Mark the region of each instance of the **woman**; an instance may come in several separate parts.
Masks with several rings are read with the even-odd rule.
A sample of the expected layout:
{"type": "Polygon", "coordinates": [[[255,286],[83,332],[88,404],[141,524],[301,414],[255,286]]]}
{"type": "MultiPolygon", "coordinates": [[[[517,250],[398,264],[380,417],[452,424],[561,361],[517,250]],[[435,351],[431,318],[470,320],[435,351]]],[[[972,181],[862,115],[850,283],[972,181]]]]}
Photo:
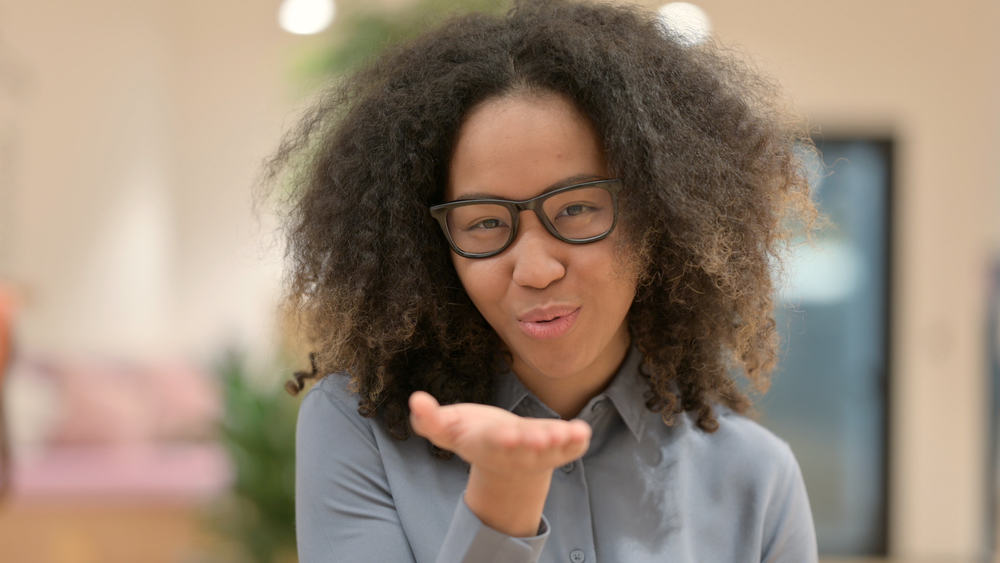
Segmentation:
{"type": "Polygon", "coordinates": [[[545,1],[523,3],[504,17],[464,16],[379,59],[327,96],[283,144],[271,165],[272,177],[290,169],[295,187],[290,216],[291,300],[314,341],[319,373],[338,373],[321,379],[302,401],[297,438],[297,530],[300,561],[815,561],[816,547],[809,507],[798,467],[787,445],[747,418],[750,402],[732,377],[738,371],[762,392],[775,357],[771,270],[789,224],[813,219],[807,186],[793,152],[798,137],[772,102],[771,87],[711,46],[684,47],[651,14],[630,8],[545,1]]]}

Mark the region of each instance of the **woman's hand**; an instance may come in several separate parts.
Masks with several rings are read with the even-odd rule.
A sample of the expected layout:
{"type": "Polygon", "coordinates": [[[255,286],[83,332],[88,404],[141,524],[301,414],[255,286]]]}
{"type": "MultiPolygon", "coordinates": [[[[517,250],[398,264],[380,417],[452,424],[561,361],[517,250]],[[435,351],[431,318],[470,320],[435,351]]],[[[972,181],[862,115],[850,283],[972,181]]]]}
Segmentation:
{"type": "Polygon", "coordinates": [[[588,447],[591,431],[586,423],[579,420],[543,419],[525,418],[493,406],[468,403],[442,406],[429,394],[417,391],[410,396],[411,423],[415,432],[440,447],[454,452],[471,465],[465,500],[471,510],[488,526],[513,536],[531,536],[536,534],[551,479],[552,470],[582,456],[588,447]]]}
{"type": "Polygon", "coordinates": [[[589,425],[579,420],[523,418],[498,407],[471,403],[442,406],[428,393],[417,391],[410,396],[411,423],[416,433],[428,439],[437,446],[454,452],[471,465],[499,474],[517,474],[546,472],[580,457],[586,451],[591,433],[589,425]]]}

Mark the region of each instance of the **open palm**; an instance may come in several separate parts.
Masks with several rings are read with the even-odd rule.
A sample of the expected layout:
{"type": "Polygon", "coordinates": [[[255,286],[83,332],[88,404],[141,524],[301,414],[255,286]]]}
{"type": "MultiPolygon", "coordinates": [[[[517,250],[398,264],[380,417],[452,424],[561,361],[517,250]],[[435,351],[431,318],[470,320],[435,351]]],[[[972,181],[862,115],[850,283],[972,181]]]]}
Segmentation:
{"type": "Polygon", "coordinates": [[[410,397],[411,421],[414,431],[440,447],[454,452],[471,465],[482,471],[497,474],[526,474],[546,472],[580,457],[586,451],[591,434],[590,426],[579,420],[525,418],[494,406],[470,403],[442,406],[429,394],[417,391],[410,397]]]}

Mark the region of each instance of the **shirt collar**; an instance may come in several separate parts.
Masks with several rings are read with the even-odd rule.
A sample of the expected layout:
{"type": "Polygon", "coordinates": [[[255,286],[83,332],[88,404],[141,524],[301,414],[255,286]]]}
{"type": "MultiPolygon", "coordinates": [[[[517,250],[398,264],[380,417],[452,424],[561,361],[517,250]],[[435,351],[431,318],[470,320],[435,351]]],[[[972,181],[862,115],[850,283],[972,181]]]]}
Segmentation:
{"type": "Polygon", "coordinates": [[[611,383],[603,394],[608,397],[637,441],[641,438],[649,412],[646,406],[645,392],[648,387],[646,380],[639,374],[643,355],[634,347],[630,347],[629,351],[611,383]]]}
{"type": "MultiPolygon", "coordinates": [[[[607,397],[611,402],[635,438],[640,439],[646,423],[647,413],[645,393],[648,386],[646,381],[640,374],[642,355],[635,347],[631,347],[607,389],[602,393],[592,399],[591,403],[607,397]]],[[[496,379],[494,390],[494,405],[509,411],[514,412],[525,399],[532,397],[540,406],[541,404],[521,382],[513,372],[509,370],[496,379]]]]}
{"type": "Polygon", "coordinates": [[[494,389],[494,405],[509,411],[513,412],[522,401],[532,393],[525,387],[513,372],[512,370],[508,370],[496,379],[494,389]]]}

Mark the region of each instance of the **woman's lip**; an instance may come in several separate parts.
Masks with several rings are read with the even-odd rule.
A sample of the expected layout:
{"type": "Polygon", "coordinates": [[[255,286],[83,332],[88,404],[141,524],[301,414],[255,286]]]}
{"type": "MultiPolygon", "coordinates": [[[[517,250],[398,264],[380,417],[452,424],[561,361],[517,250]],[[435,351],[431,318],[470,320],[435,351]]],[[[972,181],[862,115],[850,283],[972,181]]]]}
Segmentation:
{"type": "Polygon", "coordinates": [[[558,315],[550,320],[518,320],[518,325],[525,334],[530,337],[540,339],[545,339],[556,338],[565,334],[572,328],[576,321],[579,314],[580,308],[575,308],[564,314],[558,315]]]}
{"type": "Polygon", "coordinates": [[[517,317],[518,322],[535,322],[550,321],[558,317],[569,315],[580,308],[578,306],[566,305],[552,305],[549,306],[532,309],[517,317]]]}

